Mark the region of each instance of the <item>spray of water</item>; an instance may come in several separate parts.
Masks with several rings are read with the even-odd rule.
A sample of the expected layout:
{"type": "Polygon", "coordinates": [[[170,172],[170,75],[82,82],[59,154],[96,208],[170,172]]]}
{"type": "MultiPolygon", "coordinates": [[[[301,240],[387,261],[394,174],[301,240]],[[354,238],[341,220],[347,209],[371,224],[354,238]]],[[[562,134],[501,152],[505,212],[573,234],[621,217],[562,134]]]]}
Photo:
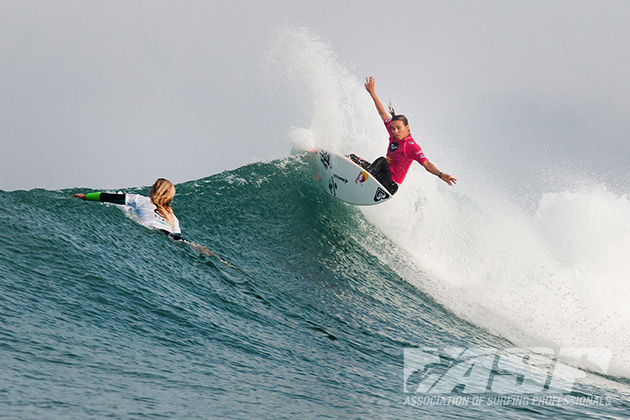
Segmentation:
{"type": "MultiPolygon", "coordinates": [[[[382,205],[363,209],[365,217],[408,254],[425,275],[407,279],[458,315],[521,346],[586,347],[607,347],[614,354],[609,373],[630,378],[630,307],[627,303],[630,294],[630,199],[601,185],[559,192],[539,192],[534,212],[525,212],[516,204],[487,185],[477,189],[464,181],[450,189],[416,165],[410,172],[397,197],[382,205]]],[[[290,29],[281,33],[269,55],[270,66],[284,69],[282,77],[299,101],[310,102],[311,126],[291,129],[291,141],[304,149],[315,145],[344,153],[353,152],[371,159],[385,153],[387,137],[379,118],[359,79],[340,66],[329,45],[305,29],[290,29]]],[[[416,138],[431,157],[421,138],[416,138]]]]}

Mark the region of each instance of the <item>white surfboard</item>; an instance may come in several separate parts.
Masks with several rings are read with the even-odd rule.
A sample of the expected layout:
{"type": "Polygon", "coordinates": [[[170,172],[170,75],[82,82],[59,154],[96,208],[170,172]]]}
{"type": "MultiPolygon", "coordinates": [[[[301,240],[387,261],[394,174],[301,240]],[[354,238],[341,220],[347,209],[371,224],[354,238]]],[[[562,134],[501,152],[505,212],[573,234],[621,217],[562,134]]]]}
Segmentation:
{"type": "Polygon", "coordinates": [[[325,190],[334,197],[351,204],[360,205],[374,205],[382,203],[391,198],[391,194],[370,174],[364,169],[346,157],[335,153],[318,149],[312,151],[316,156],[317,172],[325,190]]]}

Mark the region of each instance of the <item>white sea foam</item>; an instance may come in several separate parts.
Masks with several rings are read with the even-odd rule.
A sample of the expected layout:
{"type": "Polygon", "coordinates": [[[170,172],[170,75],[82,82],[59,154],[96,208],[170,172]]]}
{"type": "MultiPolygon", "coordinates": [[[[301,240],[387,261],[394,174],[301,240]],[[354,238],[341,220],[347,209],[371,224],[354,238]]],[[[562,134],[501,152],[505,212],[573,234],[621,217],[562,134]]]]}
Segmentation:
{"type": "MultiPolygon", "coordinates": [[[[450,188],[414,164],[396,197],[383,205],[363,209],[366,218],[409,254],[415,263],[426,275],[407,279],[460,316],[521,346],[584,347],[606,347],[614,352],[609,374],[630,378],[630,334],[628,330],[630,287],[630,199],[601,185],[556,192],[539,191],[534,212],[524,210],[505,194],[494,192],[492,186],[460,180],[460,185],[450,188]]],[[[327,44],[303,28],[283,32],[270,56],[276,65],[281,62],[287,72],[286,77],[294,86],[293,94],[312,101],[312,124],[308,127],[294,128],[289,135],[293,142],[305,148],[315,145],[346,153],[353,152],[372,160],[385,152],[386,134],[369,96],[364,90],[359,79],[340,66],[327,44]]],[[[433,146],[419,140],[427,152],[433,146]]],[[[474,169],[465,171],[474,179],[474,169]]]]}

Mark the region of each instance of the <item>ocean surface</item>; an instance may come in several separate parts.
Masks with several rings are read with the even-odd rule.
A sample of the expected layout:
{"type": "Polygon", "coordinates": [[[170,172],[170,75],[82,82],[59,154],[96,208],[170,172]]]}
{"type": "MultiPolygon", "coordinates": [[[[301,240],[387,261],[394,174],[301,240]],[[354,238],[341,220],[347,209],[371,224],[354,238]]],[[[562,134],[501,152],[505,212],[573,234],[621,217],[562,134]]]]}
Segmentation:
{"type": "MultiPolygon", "coordinates": [[[[80,189],[0,192],[0,207],[5,227],[0,242],[0,419],[304,419],[582,419],[630,419],[630,393],[626,273],[625,256],[605,255],[619,260],[588,260],[600,246],[600,236],[625,245],[629,199],[601,189],[587,194],[615,214],[592,226],[572,222],[593,214],[579,191],[546,195],[532,214],[506,211],[511,222],[505,222],[461,190],[451,189],[417,171],[406,190],[382,206],[362,210],[329,197],[314,179],[311,165],[303,155],[254,164],[179,185],[173,206],[188,240],[209,247],[229,265],[140,226],[116,206],[71,199],[80,189]],[[597,290],[589,274],[604,270],[612,284],[597,290]],[[570,248],[563,239],[579,237],[592,248],[570,248]],[[578,348],[578,356],[563,363],[554,355],[578,348]],[[623,220],[621,228],[605,221],[623,220]],[[542,239],[540,232],[554,233],[542,239]]],[[[122,189],[148,196],[148,187],[122,189]]]]}

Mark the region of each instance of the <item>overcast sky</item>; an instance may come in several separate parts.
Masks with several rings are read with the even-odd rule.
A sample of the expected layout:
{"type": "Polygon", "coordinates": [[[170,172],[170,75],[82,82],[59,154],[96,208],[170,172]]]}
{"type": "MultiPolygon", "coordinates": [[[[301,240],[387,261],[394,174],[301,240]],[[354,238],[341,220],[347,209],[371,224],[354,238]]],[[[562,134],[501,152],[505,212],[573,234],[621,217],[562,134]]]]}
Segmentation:
{"type": "Polygon", "coordinates": [[[101,1],[0,1],[0,117],[0,190],[73,187],[116,188],[151,184],[159,175],[178,182],[200,178],[254,161],[286,156],[292,148],[287,136],[292,127],[309,127],[308,90],[301,98],[281,86],[288,74],[281,62],[269,62],[269,52],[286,41],[287,29],[302,28],[326,45],[335,61],[359,82],[368,74],[377,77],[377,92],[410,117],[414,134],[442,144],[433,148],[442,161],[461,166],[467,162],[490,172],[528,171],[536,161],[545,166],[567,164],[595,172],[621,174],[628,166],[630,130],[630,58],[627,42],[630,37],[630,2],[622,1],[365,1],[101,1]],[[448,160],[449,150],[460,159],[448,160]]]}

